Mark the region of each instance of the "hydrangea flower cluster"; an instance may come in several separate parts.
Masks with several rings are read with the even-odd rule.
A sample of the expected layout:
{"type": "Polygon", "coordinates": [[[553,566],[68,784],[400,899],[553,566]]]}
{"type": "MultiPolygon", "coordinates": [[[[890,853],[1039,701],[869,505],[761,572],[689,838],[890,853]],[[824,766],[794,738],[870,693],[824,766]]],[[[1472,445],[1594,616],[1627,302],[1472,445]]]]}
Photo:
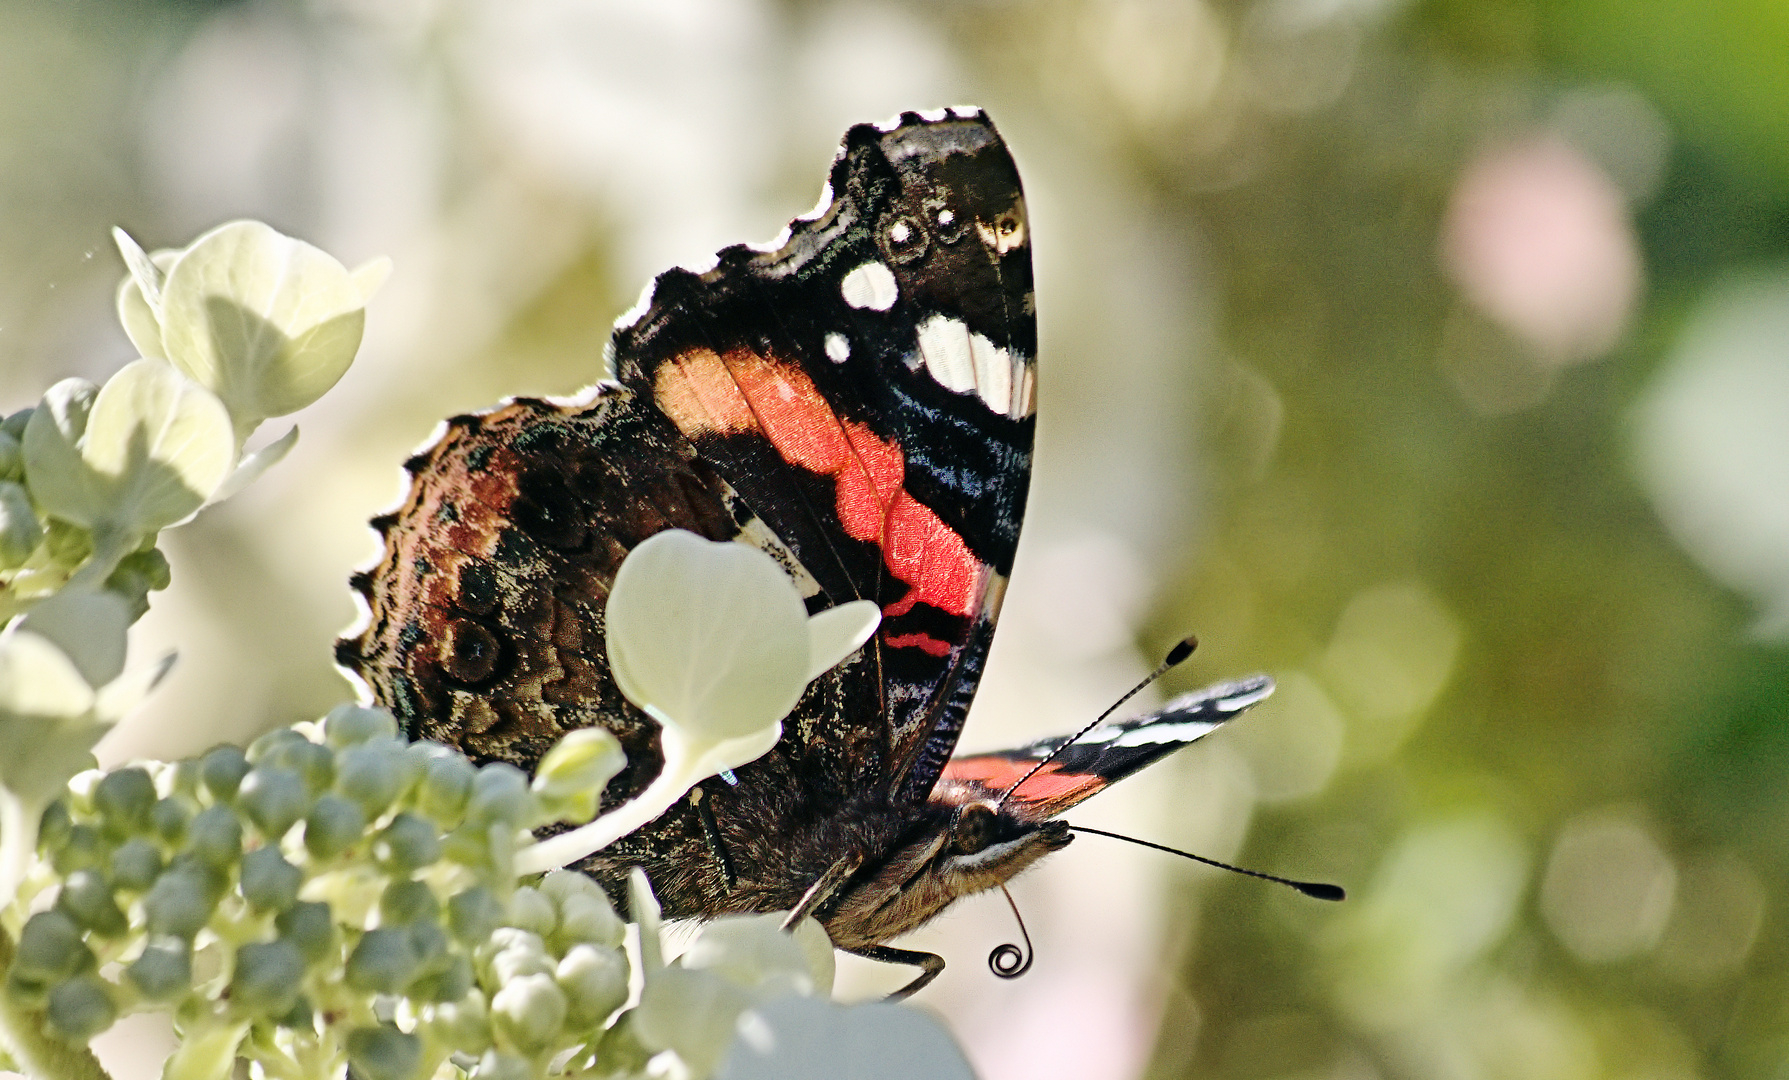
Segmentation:
{"type": "Polygon", "coordinates": [[[597,817],[602,790],[626,762],[606,730],[572,732],[541,760],[532,780],[509,764],[475,766],[453,748],[403,740],[389,712],[358,706],[189,760],[95,771],[90,747],[156,682],[172,660],[126,665],[126,630],[170,578],[156,535],[250,482],[294,445],[296,429],[251,454],[243,450],[259,423],[308,405],[338,380],[358,348],[366,302],[390,269],[383,259],[351,272],[322,252],[251,221],[220,226],[183,250],[148,253],[117,232],[129,273],[118,294],[119,315],[142,356],[100,386],[68,379],[0,426],[0,1064],[45,1077],[105,1077],[85,1043],[127,1011],[170,1012],[182,1041],[162,1073],[169,1080],[228,1077],[245,1061],[255,1076],[307,1080],[520,1080],[552,1076],[747,1080],[836,1076],[846,1052],[854,1075],[969,1077],[968,1065],[936,1021],[905,1007],[832,1005],[832,944],[812,919],[784,933],[780,914],[715,919],[676,962],[664,962],[657,905],[643,876],[634,875],[626,923],[592,880],[558,868],[657,817],[700,781],[767,752],[808,681],[858,649],[880,619],[873,603],[848,604],[810,618],[786,576],[761,552],[674,532],[649,539],[625,560],[608,608],[614,668],[624,694],[662,724],[665,768],[647,791],[597,817]],[[548,822],[577,827],[538,844],[530,833],[548,822]]]}

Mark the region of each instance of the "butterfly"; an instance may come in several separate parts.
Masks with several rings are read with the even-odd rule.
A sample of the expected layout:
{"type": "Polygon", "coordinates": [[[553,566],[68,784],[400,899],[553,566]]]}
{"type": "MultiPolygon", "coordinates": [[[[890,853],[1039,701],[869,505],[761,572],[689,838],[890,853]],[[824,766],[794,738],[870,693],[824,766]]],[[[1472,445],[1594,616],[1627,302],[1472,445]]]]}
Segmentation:
{"type": "Polygon", "coordinates": [[[604,790],[604,809],[639,793],[661,768],[656,724],[619,693],[604,653],[604,604],[622,558],[645,538],[671,527],[759,547],[783,566],[813,613],[855,599],[875,601],[883,621],[864,649],[808,686],[772,751],[726,778],[707,779],[657,820],[577,864],[621,900],[630,870],[643,868],[669,918],[791,910],[814,914],[841,950],[921,968],[905,995],[943,970],[941,957],[887,945],[963,895],[997,886],[1073,838],[1056,814],[1217,726],[1271,691],[1265,677],[1212,687],[1072,744],[1050,739],[1012,751],[953,759],[1011,573],[1029,482],[1035,420],[1036,331],[1029,226],[1019,175],[1004,142],[980,110],[920,112],[847,131],[819,205],[768,246],[725,248],[708,269],[664,272],[613,332],[605,380],[571,401],[517,399],[484,414],[452,417],[432,444],[406,463],[412,486],[397,512],[374,519],[384,553],[351,582],[367,607],[363,628],[338,642],[337,659],[411,735],[457,746],[475,759],[529,767],[567,731],[601,724],[622,742],[629,764],[604,790]]]}

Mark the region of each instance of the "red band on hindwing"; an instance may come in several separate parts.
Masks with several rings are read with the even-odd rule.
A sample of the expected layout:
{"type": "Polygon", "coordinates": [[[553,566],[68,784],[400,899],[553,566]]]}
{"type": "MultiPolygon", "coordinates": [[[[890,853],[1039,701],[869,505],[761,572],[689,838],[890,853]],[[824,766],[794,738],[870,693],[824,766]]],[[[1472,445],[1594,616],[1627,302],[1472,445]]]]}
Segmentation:
{"type": "MultiPolygon", "coordinates": [[[[903,488],[904,456],[898,443],[881,439],[865,425],[838,417],[804,370],[739,348],[723,354],[694,348],[659,367],[654,389],[659,406],[688,437],[761,430],[786,462],[834,480],[836,513],[847,536],[878,545],[892,574],[911,588],[907,596],[884,607],[890,617],[903,614],[918,600],[963,618],[980,608],[983,567],[958,534],[903,488]]],[[[913,634],[885,639],[891,647],[916,646],[933,655],[944,655],[951,646],[927,635],[913,634]]]]}

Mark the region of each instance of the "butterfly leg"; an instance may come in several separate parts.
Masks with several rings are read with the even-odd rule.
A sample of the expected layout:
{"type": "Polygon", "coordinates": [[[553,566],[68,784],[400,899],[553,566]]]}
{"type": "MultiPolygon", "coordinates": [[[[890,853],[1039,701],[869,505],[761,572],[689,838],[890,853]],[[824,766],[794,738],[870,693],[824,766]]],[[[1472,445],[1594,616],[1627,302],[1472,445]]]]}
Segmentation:
{"type": "Polygon", "coordinates": [[[921,969],[921,973],[909,983],[887,996],[887,1001],[900,1001],[910,996],[926,986],[944,970],[946,963],[942,957],[933,953],[902,949],[879,945],[871,945],[860,948],[847,949],[843,951],[879,962],[911,965],[921,969]]]}
{"type": "Polygon", "coordinates": [[[781,924],[781,929],[789,931],[803,919],[818,910],[861,866],[864,860],[863,853],[852,853],[838,860],[807,889],[798,903],[781,924]]]}
{"type": "Polygon", "coordinates": [[[737,875],[725,847],[704,789],[699,785],[689,791],[689,800],[696,810],[703,829],[706,841],[730,889],[737,886],[737,875]]]}

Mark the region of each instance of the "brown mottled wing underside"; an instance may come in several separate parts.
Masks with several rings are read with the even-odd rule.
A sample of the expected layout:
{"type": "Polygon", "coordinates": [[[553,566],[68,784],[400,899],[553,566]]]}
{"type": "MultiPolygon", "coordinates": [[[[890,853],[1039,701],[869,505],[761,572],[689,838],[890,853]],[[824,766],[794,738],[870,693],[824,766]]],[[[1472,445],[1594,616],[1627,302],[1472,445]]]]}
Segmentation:
{"type": "MultiPolygon", "coordinates": [[[[438,441],[407,463],[413,486],[400,510],[373,522],[386,541],[382,559],[353,581],[370,609],[364,630],[338,643],[337,660],[367,683],[375,700],[392,708],[408,735],[459,747],[478,761],[508,761],[528,770],[565,732],[603,726],[619,737],[630,763],[605,791],[605,807],[624,801],[648,784],[661,766],[656,724],[622,697],[607,668],[603,609],[619,563],[635,544],[664,528],[684,528],[716,540],[735,538],[753,515],[656,410],[638,404],[631,392],[609,384],[582,406],[521,399],[485,415],[454,417],[438,441]]],[[[876,741],[875,725],[815,725],[815,717],[840,715],[848,698],[875,702],[872,671],[856,660],[814,681],[789,723],[794,730],[771,754],[739,770],[740,786],[708,783],[734,866],[721,867],[690,801],[582,865],[617,890],[632,865],[646,868],[668,910],[679,914],[788,907],[804,882],[824,871],[785,853],[868,787],[861,768],[879,756],[853,740],[876,741]]]]}

